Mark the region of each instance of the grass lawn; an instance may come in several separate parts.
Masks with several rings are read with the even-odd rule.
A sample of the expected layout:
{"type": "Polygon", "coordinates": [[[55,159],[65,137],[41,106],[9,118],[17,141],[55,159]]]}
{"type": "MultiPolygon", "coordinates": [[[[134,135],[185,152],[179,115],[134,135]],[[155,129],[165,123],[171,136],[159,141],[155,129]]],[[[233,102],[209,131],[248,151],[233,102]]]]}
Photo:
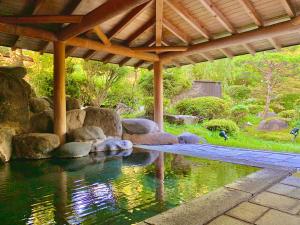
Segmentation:
{"type": "Polygon", "coordinates": [[[225,146],[237,147],[253,149],[268,150],[282,152],[287,152],[300,153],[300,137],[298,137],[296,142],[291,142],[292,137],[289,133],[289,130],[285,130],[280,132],[266,132],[256,131],[254,126],[246,130],[240,131],[237,135],[229,137],[229,140],[225,141],[220,137],[218,132],[212,132],[206,129],[199,124],[195,125],[176,125],[165,123],[164,127],[165,131],[175,135],[178,135],[184,132],[188,132],[196,134],[203,137],[207,140],[209,144],[225,146]]]}

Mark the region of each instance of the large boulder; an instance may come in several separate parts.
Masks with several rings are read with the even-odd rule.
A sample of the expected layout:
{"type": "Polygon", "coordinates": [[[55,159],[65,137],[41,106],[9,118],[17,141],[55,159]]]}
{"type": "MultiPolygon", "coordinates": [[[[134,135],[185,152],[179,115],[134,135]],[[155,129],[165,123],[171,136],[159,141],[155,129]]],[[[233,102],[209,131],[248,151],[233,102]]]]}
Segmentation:
{"type": "Polygon", "coordinates": [[[81,128],[83,126],[86,114],[86,111],[79,109],[75,109],[73,110],[67,111],[66,115],[67,131],[73,130],[74,129],[81,128]]]}
{"type": "Polygon", "coordinates": [[[27,72],[26,68],[22,67],[6,66],[0,66],[0,75],[10,75],[15,77],[18,78],[22,79],[23,78],[26,76],[27,72]]]}
{"type": "Polygon", "coordinates": [[[31,98],[29,102],[30,104],[30,108],[31,112],[36,113],[40,113],[44,111],[51,110],[51,107],[49,102],[44,98],[40,98],[34,97],[36,98],[31,98]]]}
{"type": "Polygon", "coordinates": [[[0,129],[0,161],[4,162],[8,162],[10,160],[13,150],[12,142],[13,136],[15,136],[17,134],[17,130],[14,128],[9,127],[5,127],[1,126],[0,129]]]}
{"type": "Polygon", "coordinates": [[[184,125],[188,125],[197,124],[199,122],[199,118],[195,116],[185,115],[165,115],[164,117],[166,121],[172,124],[184,125]]]}
{"type": "Polygon", "coordinates": [[[257,129],[259,130],[270,131],[275,131],[284,129],[288,128],[288,123],[284,119],[278,118],[269,118],[271,119],[266,119],[261,121],[257,129]]]}
{"type": "Polygon", "coordinates": [[[105,151],[110,152],[115,151],[132,149],[133,148],[133,144],[129,141],[128,140],[112,139],[108,139],[104,141],[103,142],[98,144],[95,143],[94,142],[92,151],[95,152],[101,152],[105,151]]]}
{"type": "Polygon", "coordinates": [[[84,126],[96,126],[102,128],[103,131],[106,136],[117,137],[121,137],[122,135],[122,125],[120,117],[114,110],[102,108],[93,107],[89,107],[85,109],[86,111],[86,118],[85,116],[84,126]]]}
{"type": "Polygon", "coordinates": [[[154,122],[150,120],[146,119],[123,119],[122,122],[122,124],[124,131],[125,132],[129,134],[143,134],[154,133],[159,131],[158,125],[154,122]]]}
{"type": "Polygon", "coordinates": [[[29,129],[29,121],[30,113],[29,104],[30,92],[27,88],[25,84],[29,85],[24,80],[17,77],[18,76],[2,74],[0,76],[0,124],[7,123],[14,123],[16,127],[20,127],[25,131],[29,129]]]}
{"type": "Polygon", "coordinates": [[[199,138],[197,135],[187,132],[185,132],[178,136],[179,145],[180,144],[199,144],[200,140],[200,136],[199,138]]]}
{"type": "Polygon", "coordinates": [[[102,140],[106,139],[106,137],[103,131],[100,127],[92,126],[86,126],[84,127],[78,128],[70,131],[67,135],[67,137],[68,141],[73,142],[84,142],[98,140],[102,140]]]}
{"type": "Polygon", "coordinates": [[[90,142],[69,142],[71,143],[67,143],[61,146],[54,152],[54,156],[58,158],[76,158],[83,157],[88,155],[91,149],[92,145],[90,142]]]}
{"type": "Polygon", "coordinates": [[[176,136],[167,133],[161,132],[156,132],[158,133],[139,134],[129,134],[125,133],[123,134],[123,138],[124,140],[128,140],[132,142],[134,144],[155,145],[163,145],[178,144],[178,140],[176,136]]]}
{"type": "Polygon", "coordinates": [[[81,107],[80,101],[77,99],[69,97],[67,97],[66,100],[66,110],[68,111],[78,109],[82,108],[81,107]]]}
{"type": "Polygon", "coordinates": [[[51,152],[60,145],[60,141],[58,136],[54,134],[40,133],[30,133],[28,134],[24,134],[15,136],[13,139],[14,152],[14,156],[17,158],[34,159],[39,159],[50,158],[51,156],[51,152]]]}
{"type": "Polygon", "coordinates": [[[31,128],[31,132],[36,133],[53,133],[54,125],[54,115],[52,110],[48,110],[32,115],[30,119],[31,128]]]}

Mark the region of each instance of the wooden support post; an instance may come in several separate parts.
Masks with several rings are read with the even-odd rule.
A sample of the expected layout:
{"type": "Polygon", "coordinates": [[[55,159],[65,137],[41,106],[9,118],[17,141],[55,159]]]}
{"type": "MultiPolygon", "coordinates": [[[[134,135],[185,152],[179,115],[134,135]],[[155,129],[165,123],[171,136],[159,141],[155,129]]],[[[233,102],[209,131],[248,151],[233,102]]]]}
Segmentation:
{"type": "Polygon", "coordinates": [[[58,135],[62,145],[65,141],[66,129],[66,105],[65,82],[65,43],[60,41],[53,42],[54,46],[54,133],[58,135]]]}
{"type": "Polygon", "coordinates": [[[163,66],[161,61],[159,61],[154,63],[154,121],[158,124],[160,131],[163,131],[163,72],[162,74],[163,66]]]}

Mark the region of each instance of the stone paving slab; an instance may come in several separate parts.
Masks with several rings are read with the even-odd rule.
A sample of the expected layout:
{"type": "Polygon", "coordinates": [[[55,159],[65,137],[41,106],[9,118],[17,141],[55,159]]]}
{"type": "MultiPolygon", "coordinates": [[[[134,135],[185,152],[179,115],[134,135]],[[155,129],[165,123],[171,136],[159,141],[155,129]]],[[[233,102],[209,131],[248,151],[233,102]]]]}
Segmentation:
{"type": "Polygon", "coordinates": [[[244,202],[232,209],[226,213],[228,215],[239,219],[250,223],[253,223],[265,213],[269,208],[255,204],[248,202],[244,202]]]}
{"type": "Polygon", "coordinates": [[[196,157],[200,157],[215,160],[219,160],[227,162],[246,165],[259,167],[264,168],[279,168],[277,167],[285,168],[289,168],[300,169],[300,154],[268,151],[257,150],[237,148],[210,145],[206,144],[202,145],[197,144],[191,145],[185,145],[180,144],[176,145],[163,145],[158,146],[152,145],[135,145],[136,148],[166,152],[196,157]]]}
{"type": "Polygon", "coordinates": [[[289,176],[291,177],[288,177],[282,181],[281,182],[281,183],[293,186],[300,187],[300,178],[293,176],[289,176]]]}
{"type": "Polygon", "coordinates": [[[299,225],[300,223],[300,216],[292,215],[275,210],[270,210],[255,223],[257,225],[299,225]]]}
{"type": "Polygon", "coordinates": [[[278,194],[287,196],[293,198],[299,199],[300,201],[300,188],[293,186],[288,185],[279,183],[280,184],[277,184],[268,189],[267,191],[270,192],[278,194]]]}
{"type": "Polygon", "coordinates": [[[220,216],[212,221],[213,222],[208,223],[208,225],[251,225],[250,223],[239,220],[225,215],[221,215],[223,216],[220,216]]]}
{"type": "Polygon", "coordinates": [[[300,201],[297,199],[292,198],[285,196],[272,193],[268,192],[262,192],[249,201],[252,203],[255,203],[260,205],[285,212],[292,214],[298,214],[300,210],[300,201]]]}

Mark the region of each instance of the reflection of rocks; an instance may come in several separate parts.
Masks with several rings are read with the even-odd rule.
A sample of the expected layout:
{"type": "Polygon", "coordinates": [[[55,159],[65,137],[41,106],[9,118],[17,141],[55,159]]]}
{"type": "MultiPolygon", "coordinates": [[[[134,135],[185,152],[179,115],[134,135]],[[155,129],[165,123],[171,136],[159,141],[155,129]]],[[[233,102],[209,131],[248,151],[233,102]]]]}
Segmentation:
{"type": "Polygon", "coordinates": [[[106,136],[117,137],[121,137],[122,135],[122,126],[120,117],[114,110],[110,109],[101,108],[93,107],[89,107],[85,109],[86,113],[85,121],[84,122],[84,126],[96,126],[101,128],[104,132],[106,136]]]}
{"type": "Polygon", "coordinates": [[[122,122],[122,124],[124,131],[125,132],[129,134],[145,134],[157,132],[159,131],[158,127],[156,123],[150,120],[144,119],[123,119],[122,122]]]}
{"type": "Polygon", "coordinates": [[[189,162],[184,159],[186,158],[182,155],[173,155],[174,158],[173,159],[171,162],[171,167],[173,172],[178,175],[186,175],[190,173],[191,171],[191,166],[189,162]]]}
{"type": "Polygon", "coordinates": [[[159,154],[159,152],[155,151],[145,151],[138,149],[140,150],[134,150],[132,154],[130,156],[123,159],[125,165],[136,166],[146,166],[154,163],[157,158],[158,158],[159,154]]]}
{"type": "Polygon", "coordinates": [[[88,155],[91,149],[92,144],[87,142],[69,142],[71,143],[67,143],[59,147],[54,153],[54,155],[58,158],[74,158],[83,157],[88,155]]]}
{"type": "Polygon", "coordinates": [[[15,128],[7,127],[2,127],[4,126],[0,127],[0,162],[7,162],[10,160],[13,150],[12,141],[14,134],[15,136],[17,132],[15,128]]]}
{"type": "Polygon", "coordinates": [[[178,144],[178,140],[177,137],[171,134],[160,132],[156,132],[158,133],[139,134],[135,134],[131,135],[126,133],[123,134],[123,139],[125,140],[129,140],[134,144],[156,145],[161,145],[178,144]]]}
{"type": "Polygon", "coordinates": [[[70,131],[67,135],[69,141],[80,142],[91,141],[98,140],[98,139],[102,140],[106,139],[106,137],[102,129],[98,127],[94,126],[87,126],[79,128],[70,131]]]}
{"type": "Polygon", "coordinates": [[[13,139],[13,144],[16,158],[35,159],[40,159],[49,158],[51,157],[51,153],[54,149],[58,147],[60,143],[59,138],[58,136],[54,134],[40,133],[31,133],[27,134],[24,134],[16,136],[13,139]]]}

